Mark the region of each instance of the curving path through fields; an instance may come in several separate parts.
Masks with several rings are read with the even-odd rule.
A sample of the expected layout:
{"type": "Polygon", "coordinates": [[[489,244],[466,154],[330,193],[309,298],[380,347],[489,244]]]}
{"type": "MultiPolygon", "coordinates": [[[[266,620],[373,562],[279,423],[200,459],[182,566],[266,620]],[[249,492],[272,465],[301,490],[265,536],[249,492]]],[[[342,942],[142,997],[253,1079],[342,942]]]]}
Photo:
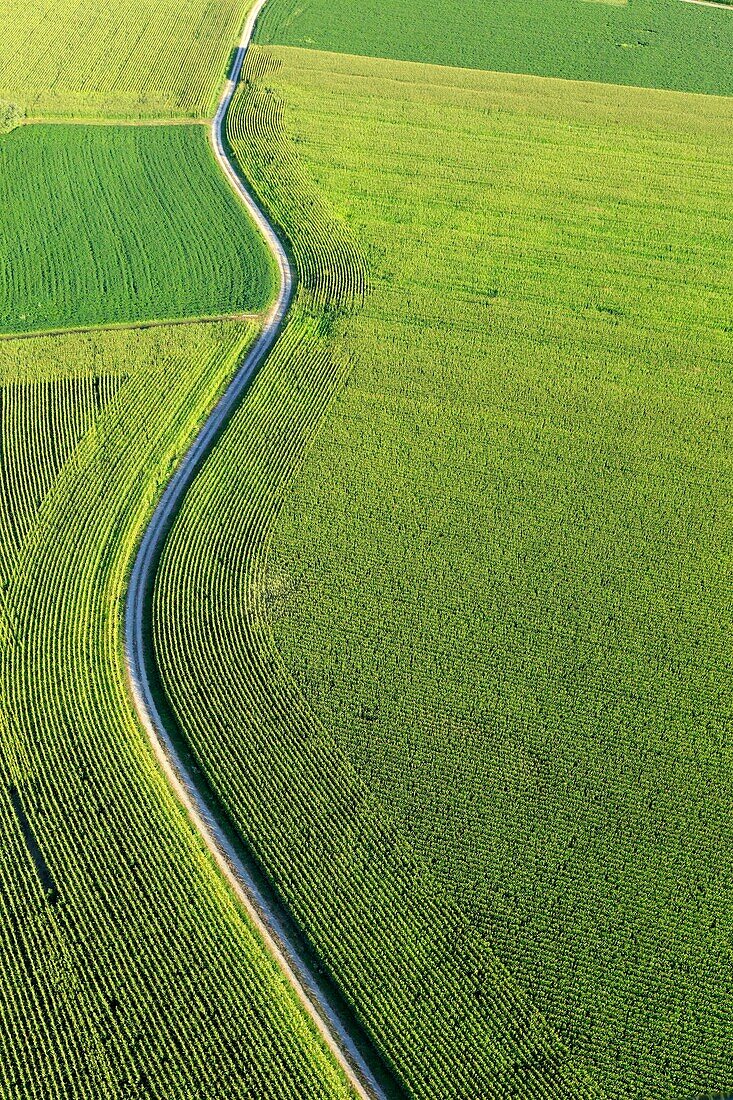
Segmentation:
{"type": "Polygon", "coordinates": [[[125,608],[125,653],[131,692],[135,708],[161,766],[181,802],[217,864],[291,984],[323,1040],[341,1066],[355,1093],[364,1100],[386,1100],[387,1095],[365,1058],[347,1024],[332,1003],[323,984],[286,929],[226,832],[226,828],[210,810],[198,781],[183,760],[164,721],[154,692],[146,622],[155,570],[162,545],[186,491],[279,335],[293,294],[294,276],[287,254],[269,221],[245,186],[229,158],[223,141],[223,123],[240,75],[244,58],[259,14],[266,0],[256,0],[246,19],[211,128],[212,147],[220,167],[258,227],[275,258],[279,272],[279,293],[264,321],[261,333],[240,365],[235,376],[171,478],[144,533],[132,568],[125,608]]]}

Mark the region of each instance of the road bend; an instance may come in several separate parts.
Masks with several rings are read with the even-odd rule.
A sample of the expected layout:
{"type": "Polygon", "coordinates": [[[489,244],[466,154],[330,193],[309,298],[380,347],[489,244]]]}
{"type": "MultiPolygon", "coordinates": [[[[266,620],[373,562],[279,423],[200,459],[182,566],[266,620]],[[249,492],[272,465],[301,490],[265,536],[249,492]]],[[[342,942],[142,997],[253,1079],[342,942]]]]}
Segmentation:
{"type": "Polygon", "coordinates": [[[280,275],[277,298],[265,318],[261,333],[240,364],[233,379],[172,476],[143,535],[132,569],[125,607],[125,641],[127,670],[134,707],[164,773],[218,866],[285,975],[324,1042],[341,1067],[355,1094],[364,1100],[388,1100],[388,1094],[365,1056],[360,1043],[319,977],[257,881],[256,875],[231,841],[224,825],[211,810],[195,776],[185,763],[162,716],[151,684],[156,683],[146,621],[155,571],[166,534],[199,467],[206,457],[280,333],[293,295],[294,279],[290,261],[276,232],[229,159],[223,134],[225,117],[240,77],[244,58],[265,0],[257,0],[247,16],[211,126],[211,142],[219,166],[259,229],[276,261],[280,275]]]}

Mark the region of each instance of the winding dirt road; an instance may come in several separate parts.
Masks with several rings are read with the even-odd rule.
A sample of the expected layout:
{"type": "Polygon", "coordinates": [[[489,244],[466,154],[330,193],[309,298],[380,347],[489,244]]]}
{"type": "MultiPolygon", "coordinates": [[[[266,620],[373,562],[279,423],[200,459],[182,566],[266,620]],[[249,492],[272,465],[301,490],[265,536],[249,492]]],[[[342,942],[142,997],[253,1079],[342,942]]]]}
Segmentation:
{"type": "Polygon", "coordinates": [[[210,812],[205,797],[181,757],[161,715],[151,683],[152,654],[148,651],[146,620],[156,565],[166,533],[194,476],[273,345],[281,329],[293,292],[293,273],[285,251],[274,230],[244,184],[227,155],[223,139],[223,126],[257,18],[266,0],[257,0],[247,17],[211,127],[211,141],[219,165],[254,220],[277,261],[280,276],[278,297],[265,318],[263,329],[238,368],[237,373],[170,480],[143,535],[132,570],[125,608],[125,641],[127,669],[134,706],[166,776],[219,867],[286,976],[325,1043],[340,1064],[356,1095],[365,1100],[387,1100],[387,1094],[361,1052],[359,1044],[330,998],[326,988],[293,939],[228,836],[221,822],[210,812]]]}

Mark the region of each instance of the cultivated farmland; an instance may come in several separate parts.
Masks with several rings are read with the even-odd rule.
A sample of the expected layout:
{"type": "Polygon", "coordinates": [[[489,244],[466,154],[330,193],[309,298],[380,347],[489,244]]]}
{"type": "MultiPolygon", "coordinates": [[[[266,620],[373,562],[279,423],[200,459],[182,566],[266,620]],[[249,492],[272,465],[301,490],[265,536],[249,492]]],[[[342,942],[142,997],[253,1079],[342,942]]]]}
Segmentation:
{"type": "Polygon", "coordinates": [[[721,99],[490,75],[278,49],[254,54],[231,121],[230,138],[309,275],[285,336],[190,495],[166,552],[157,592],[156,641],[166,693],[199,764],[400,1079],[414,1096],[481,1095],[662,1097],[722,1092],[733,1074],[727,1039],[733,998],[725,945],[730,934],[728,803],[730,695],[726,687],[729,527],[718,503],[730,494],[730,174],[733,110],[721,99]],[[341,394],[320,435],[314,434],[334,393],[341,394]]]}
{"type": "Polygon", "coordinates": [[[521,0],[432,0],[427,4],[409,0],[276,0],[266,6],[258,33],[258,41],[330,51],[492,70],[729,95],[733,94],[733,12],[675,0],[521,0]]]}
{"type": "Polygon", "coordinates": [[[21,6],[14,0],[0,0],[0,98],[19,104],[28,116],[122,119],[133,118],[204,117],[212,111],[243,16],[242,6],[232,0],[106,0],[102,4],[89,0],[34,0],[21,6]]]}
{"type": "Polygon", "coordinates": [[[270,299],[274,289],[274,265],[258,235],[215,166],[203,129],[198,126],[140,127],[39,125],[19,127],[0,141],[0,333],[100,324],[260,311],[270,299]]]}
{"type": "Polygon", "coordinates": [[[289,249],[296,289],[281,331],[276,264],[230,188],[215,115],[213,156],[202,121],[211,119],[246,11],[228,0],[0,2],[0,763],[5,798],[0,797],[0,1097],[329,1100],[353,1095],[342,1047],[259,935],[241,903],[249,873],[263,887],[266,940],[282,917],[310,977],[380,1080],[379,1099],[660,1100],[733,1094],[731,939],[730,566],[733,105],[731,13],[672,0],[416,3],[412,0],[268,0],[259,38],[281,44],[250,51],[226,124],[228,144],[289,249]],[[177,516],[149,522],[188,446],[211,438],[210,413],[235,372],[259,371],[200,468],[177,516]],[[189,819],[153,749],[125,623],[132,607],[149,653],[151,690],[200,815],[189,819]],[[129,582],[143,532],[166,539],[147,588],[129,582]],[[247,870],[215,858],[205,824],[212,816],[247,870]]]}
{"type": "Polygon", "coordinates": [[[119,333],[96,333],[0,342],[0,390],[2,421],[2,670],[3,715],[0,888],[3,968],[0,983],[0,1094],[10,1097],[233,1096],[344,1097],[350,1094],[316,1039],[294,996],[227,891],[163,778],[130,706],[123,656],[120,611],[132,550],[169,469],[217,395],[255,331],[250,324],[222,323],[119,333]]]}

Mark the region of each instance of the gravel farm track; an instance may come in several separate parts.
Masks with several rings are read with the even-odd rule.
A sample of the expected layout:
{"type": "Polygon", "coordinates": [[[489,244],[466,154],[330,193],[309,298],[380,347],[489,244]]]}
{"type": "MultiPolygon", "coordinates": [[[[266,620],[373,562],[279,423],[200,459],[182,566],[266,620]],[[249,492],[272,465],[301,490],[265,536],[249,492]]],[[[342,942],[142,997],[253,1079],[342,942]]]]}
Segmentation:
{"type": "Polygon", "coordinates": [[[265,0],[258,0],[250,10],[231,61],[230,69],[211,127],[211,141],[218,164],[253,219],[276,260],[279,272],[279,292],[264,320],[261,332],[241,363],[233,379],[169,481],[142,538],[132,567],[125,608],[125,647],[128,676],[135,708],[163,771],[221,871],[289,981],[324,1042],[339,1063],[355,1094],[365,1100],[386,1100],[387,1094],[325,985],[258,884],[257,872],[249,868],[224,825],[210,809],[199,782],[183,759],[161,713],[154,688],[155,679],[147,619],[156,568],[163,543],[188,488],[279,335],[293,294],[294,278],[289,258],[275,231],[242,180],[227,153],[223,136],[224,120],[239,79],[245,54],[265,0]]]}

